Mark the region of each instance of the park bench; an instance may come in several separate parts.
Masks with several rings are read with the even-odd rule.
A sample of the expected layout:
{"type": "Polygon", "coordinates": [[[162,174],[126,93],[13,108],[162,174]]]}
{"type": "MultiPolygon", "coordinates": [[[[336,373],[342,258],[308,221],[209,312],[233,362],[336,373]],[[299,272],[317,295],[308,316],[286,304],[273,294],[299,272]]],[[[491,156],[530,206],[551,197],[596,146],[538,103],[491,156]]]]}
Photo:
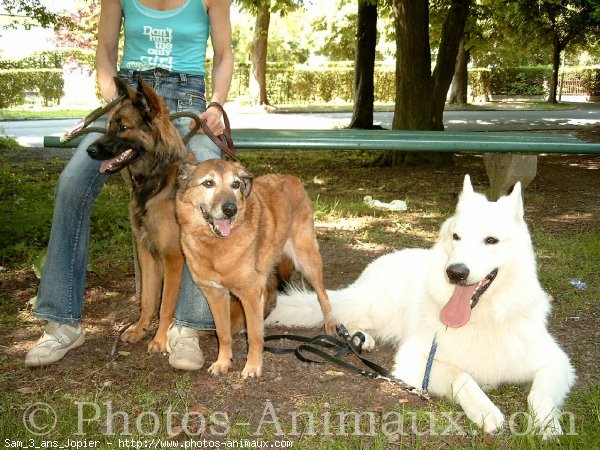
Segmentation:
{"type": "MultiPolygon", "coordinates": [[[[231,134],[237,150],[350,150],[389,151],[471,153],[483,153],[485,167],[490,183],[489,198],[494,200],[506,193],[517,181],[521,181],[524,189],[534,178],[537,171],[537,155],[545,153],[570,154],[600,154],[600,143],[592,143],[583,141],[570,134],[560,134],[516,132],[470,132],[338,129],[331,130],[265,129],[234,129],[231,134]]],[[[75,147],[80,139],[61,144],[58,137],[48,136],[44,138],[44,147],[75,147]]],[[[141,289],[139,269],[134,243],[134,259],[136,286],[136,297],[140,298],[141,289]]]]}
{"type": "MultiPolygon", "coordinates": [[[[506,192],[519,180],[525,188],[533,179],[537,171],[537,155],[550,153],[567,154],[600,154],[600,143],[585,142],[569,134],[558,134],[523,132],[473,132],[339,129],[330,130],[272,129],[234,129],[231,134],[237,150],[353,150],[386,151],[473,153],[483,153],[485,166],[490,182],[490,198],[495,199],[506,192]]],[[[72,141],[66,144],[60,143],[58,137],[48,136],[44,138],[44,147],[74,147],[78,141],[72,141]]]]}

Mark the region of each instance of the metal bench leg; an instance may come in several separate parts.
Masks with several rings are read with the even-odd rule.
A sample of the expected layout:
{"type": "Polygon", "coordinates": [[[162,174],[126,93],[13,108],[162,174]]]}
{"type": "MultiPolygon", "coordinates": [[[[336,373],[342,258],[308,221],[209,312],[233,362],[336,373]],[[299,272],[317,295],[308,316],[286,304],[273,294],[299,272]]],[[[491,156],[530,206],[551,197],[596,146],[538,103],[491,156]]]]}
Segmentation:
{"type": "Polygon", "coordinates": [[[535,177],[537,170],[537,155],[527,155],[511,153],[484,153],[484,163],[490,182],[490,200],[494,201],[503,195],[507,194],[517,181],[520,181],[524,190],[535,177]]]}
{"type": "MultiPolygon", "coordinates": [[[[132,240],[133,256],[134,264],[135,286],[135,297],[138,301],[141,297],[141,273],[139,263],[137,244],[135,237],[132,232],[132,240]]],[[[128,168],[124,168],[120,173],[123,179],[130,189],[130,195],[132,195],[132,183],[130,173],[128,168]]]]}

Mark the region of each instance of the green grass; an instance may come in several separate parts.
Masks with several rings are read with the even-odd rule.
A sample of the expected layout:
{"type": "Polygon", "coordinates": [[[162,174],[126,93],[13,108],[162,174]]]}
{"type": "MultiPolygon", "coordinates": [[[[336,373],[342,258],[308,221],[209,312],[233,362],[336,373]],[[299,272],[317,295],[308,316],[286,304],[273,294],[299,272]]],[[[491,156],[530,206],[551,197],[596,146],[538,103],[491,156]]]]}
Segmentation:
{"type": "MultiPolygon", "coordinates": [[[[1,244],[0,249],[0,266],[31,266],[36,258],[44,251],[49,236],[54,204],[54,190],[58,175],[65,164],[65,160],[27,161],[26,166],[0,153],[0,215],[3,219],[0,223],[1,244]]],[[[99,266],[108,266],[121,265],[124,271],[127,259],[124,255],[131,255],[131,237],[127,209],[129,198],[128,189],[118,177],[113,177],[104,187],[94,209],[92,220],[92,234],[95,238],[91,245],[91,258],[97,260],[99,266]]]]}
{"type": "Polygon", "coordinates": [[[84,117],[92,111],[92,109],[66,109],[44,108],[34,109],[18,109],[0,109],[0,120],[36,119],[46,119],[69,118],[77,118],[84,117]]]}

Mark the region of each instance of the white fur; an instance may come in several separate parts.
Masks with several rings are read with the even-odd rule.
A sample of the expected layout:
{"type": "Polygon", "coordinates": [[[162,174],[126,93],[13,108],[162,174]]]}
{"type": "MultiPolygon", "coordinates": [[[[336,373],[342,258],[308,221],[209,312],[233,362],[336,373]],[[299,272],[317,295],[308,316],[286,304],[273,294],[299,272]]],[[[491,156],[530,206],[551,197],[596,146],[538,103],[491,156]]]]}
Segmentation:
{"type": "MultiPolygon", "coordinates": [[[[432,368],[429,389],[430,393],[451,398],[459,403],[469,418],[488,432],[495,432],[503,426],[504,416],[483,391],[503,384],[532,383],[528,403],[537,428],[545,438],[562,433],[557,414],[575,380],[574,370],[567,356],[547,330],[546,321],[550,308],[549,300],[539,283],[531,240],[524,220],[520,184],[516,185],[511,195],[503,197],[496,202],[488,202],[483,195],[474,192],[467,174],[455,214],[442,225],[437,242],[431,249],[406,249],[382,256],[369,264],[356,281],[348,287],[328,293],[336,320],[346,325],[351,333],[360,330],[368,334],[367,348],[372,349],[376,341],[393,343],[398,346],[393,371],[395,376],[414,386],[421,386],[425,365],[433,338],[437,336],[438,347],[432,368]],[[476,284],[497,267],[499,274],[471,312],[470,320],[460,328],[447,327],[440,319],[440,312],[451,297],[454,287],[447,278],[446,267],[457,262],[470,268],[467,284],[476,284]],[[497,244],[485,243],[488,237],[499,239],[497,244]]],[[[322,323],[322,315],[313,293],[300,289],[294,289],[278,297],[277,306],[265,323],[288,326],[315,327],[322,323]]]]}

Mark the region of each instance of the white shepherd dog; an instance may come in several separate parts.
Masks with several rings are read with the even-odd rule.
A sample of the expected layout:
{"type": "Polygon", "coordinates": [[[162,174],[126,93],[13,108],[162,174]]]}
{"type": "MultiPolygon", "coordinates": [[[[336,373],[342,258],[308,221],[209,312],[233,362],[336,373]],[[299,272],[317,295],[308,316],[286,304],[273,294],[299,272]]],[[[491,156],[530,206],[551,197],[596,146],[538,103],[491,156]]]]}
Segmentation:
{"type": "MultiPolygon", "coordinates": [[[[490,433],[498,431],[503,426],[504,416],[483,391],[504,384],[531,383],[528,402],[535,425],[545,438],[560,433],[559,410],[576,378],[568,357],[548,332],[546,320],[550,310],[549,298],[540,285],[530,236],[525,222],[520,183],[516,184],[512,193],[493,202],[474,192],[467,174],[455,214],[442,225],[437,242],[431,249],[406,249],[382,256],[370,263],[356,281],[346,288],[328,293],[337,322],[345,325],[351,333],[361,331],[369,335],[364,348],[373,349],[375,340],[398,345],[392,375],[413,386],[421,387],[427,359],[435,336],[437,347],[430,374],[429,393],[449,397],[460,404],[468,418],[490,433]]],[[[317,328],[322,321],[322,315],[313,294],[298,288],[278,297],[277,306],[267,320],[266,324],[317,328]]]]}

